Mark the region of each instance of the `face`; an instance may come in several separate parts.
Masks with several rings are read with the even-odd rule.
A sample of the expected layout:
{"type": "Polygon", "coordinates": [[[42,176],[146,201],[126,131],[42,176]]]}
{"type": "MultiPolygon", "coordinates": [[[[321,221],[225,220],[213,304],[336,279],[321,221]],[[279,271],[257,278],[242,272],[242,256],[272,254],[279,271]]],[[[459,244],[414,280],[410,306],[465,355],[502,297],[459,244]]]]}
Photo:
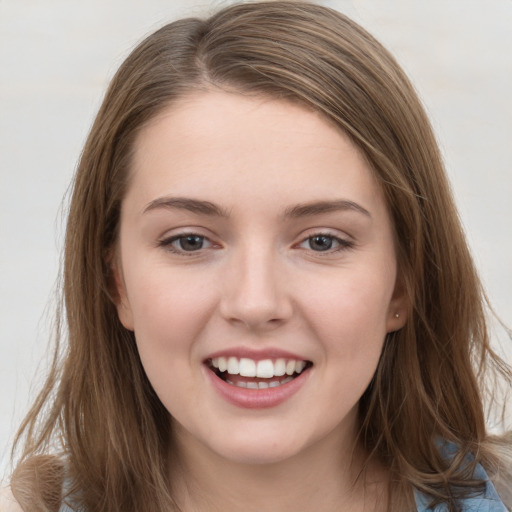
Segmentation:
{"type": "Polygon", "coordinates": [[[358,401],[374,375],[386,334],[402,327],[403,300],[399,292],[392,226],[382,195],[364,158],[345,135],[318,114],[284,101],[219,92],[193,94],[168,108],[141,131],[137,140],[128,190],[122,208],[116,271],[119,295],[118,310],[123,326],[134,331],[142,364],[158,396],[171,415],[177,437],[184,449],[195,447],[231,461],[251,463],[275,462],[305,454],[333,439],[337,443],[353,443],[358,401]]]}

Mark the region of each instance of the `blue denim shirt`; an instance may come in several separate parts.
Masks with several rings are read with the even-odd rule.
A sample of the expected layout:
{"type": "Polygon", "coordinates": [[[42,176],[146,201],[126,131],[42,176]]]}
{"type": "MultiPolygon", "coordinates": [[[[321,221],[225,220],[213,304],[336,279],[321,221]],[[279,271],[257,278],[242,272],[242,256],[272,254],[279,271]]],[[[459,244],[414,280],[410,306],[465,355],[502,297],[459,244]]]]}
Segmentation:
{"type": "MultiPolygon", "coordinates": [[[[509,512],[503,503],[483,467],[478,463],[474,473],[474,478],[485,481],[486,483],[485,490],[479,495],[461,501],[462,508],[461,512],[509,512]]],[[[427,508],[431,499],[416,490],[415,497],[417,508],[417,512],[447,512],[447,507],[443,504],[438,505],[434,508],[427,508]]]]}

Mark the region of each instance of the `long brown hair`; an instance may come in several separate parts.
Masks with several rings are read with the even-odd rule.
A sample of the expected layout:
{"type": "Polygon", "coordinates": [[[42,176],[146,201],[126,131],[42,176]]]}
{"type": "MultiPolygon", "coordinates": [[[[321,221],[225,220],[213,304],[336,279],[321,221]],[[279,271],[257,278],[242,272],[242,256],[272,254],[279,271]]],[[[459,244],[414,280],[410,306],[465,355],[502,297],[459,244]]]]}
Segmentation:
{"type": "Polygon", "coordinates": [[[66,235],[63,290],[67,345],[55,362],[46,385],[20,429],[16,443],[26,440],[12,482],[13,492],[29,511],[57,509],[60,497],[46,490],[67,472],[68,490],[77,506],[96,512],[179,510],[171,495],[167,472],[172,445],[168,414],[154,393],[139,360],[133,333],[123,328],[118,319],[112,285],[111,254],[117,238],[120,207],[127,184],[134,140],[141,128],[165,108],[192,91],[221,88],[297,102],[319,112],[345,132],[364,154],[383,190],[395,228],[399,272],[409,299],[410,309],[405,327],[387,338],[375,377],[360,402],[360,442],[369,454],[388,467],[392,476],[392,502],[410,508],[413,486],[457,511],[457,500],[477,484],[464,461],[469,455],[493,473],[498,461],[487,437],[483,404],[483,380],[488,370],[500,372],[510,385],[511,371],[490,348],[484,308],[485,298],[462,231],[433,132],[412,85],[391,55],[368,33],[352,21],[331,9],[303,2],[279,1],[240,4],[225,8],[208,19],[186,19],[168,24],[144,40],[123,63],[110,85],[86,143],[75,178],[66,235]],[[442,457],[438,446],[441,440],[452,442],[459,448],[455,458],[442,457]]]}

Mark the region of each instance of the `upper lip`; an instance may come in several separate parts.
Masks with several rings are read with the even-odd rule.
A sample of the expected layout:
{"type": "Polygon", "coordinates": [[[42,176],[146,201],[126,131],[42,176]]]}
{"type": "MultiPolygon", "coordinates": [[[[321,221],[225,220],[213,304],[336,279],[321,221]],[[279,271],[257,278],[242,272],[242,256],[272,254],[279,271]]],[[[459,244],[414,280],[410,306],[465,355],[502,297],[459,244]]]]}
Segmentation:
{"type": "Polygon", "coordinates": [[[309,361],[307,358],[295,353],[276,348],[254,349],[243,347],[236,347],[228,349],[220,350],[210,354],[205,358],[205,362],[215,358],[223,357],[230,358],[228,357],[246,358],[258,361],[268,359],[280,359],[304,361],[309,361]]]}

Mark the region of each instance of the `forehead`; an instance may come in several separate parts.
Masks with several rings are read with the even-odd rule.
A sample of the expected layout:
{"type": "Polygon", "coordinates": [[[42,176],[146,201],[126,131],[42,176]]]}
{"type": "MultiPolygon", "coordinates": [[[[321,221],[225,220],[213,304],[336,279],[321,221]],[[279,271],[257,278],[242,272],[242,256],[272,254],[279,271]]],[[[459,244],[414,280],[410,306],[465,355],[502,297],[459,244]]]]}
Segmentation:
{"type": "Polygon", "coordinates": [[[224,199],[236,206],[237,198],[254,196],[271,198],[298,203],[313,200],[337,199],[344,193],[351,194],[355,200],[369,204],[382,201],[381,191],[365,158],[344,133],[320,114],[295,103],[263,97],[245,96],[237,93],[217,92],[203,92],[192,94],[169,106],[141,130],[136,140],[133,160],[130,192],[136,190],[138,195],[148,201],[166,193],[203,196],[207,199],[224,199]]]}

